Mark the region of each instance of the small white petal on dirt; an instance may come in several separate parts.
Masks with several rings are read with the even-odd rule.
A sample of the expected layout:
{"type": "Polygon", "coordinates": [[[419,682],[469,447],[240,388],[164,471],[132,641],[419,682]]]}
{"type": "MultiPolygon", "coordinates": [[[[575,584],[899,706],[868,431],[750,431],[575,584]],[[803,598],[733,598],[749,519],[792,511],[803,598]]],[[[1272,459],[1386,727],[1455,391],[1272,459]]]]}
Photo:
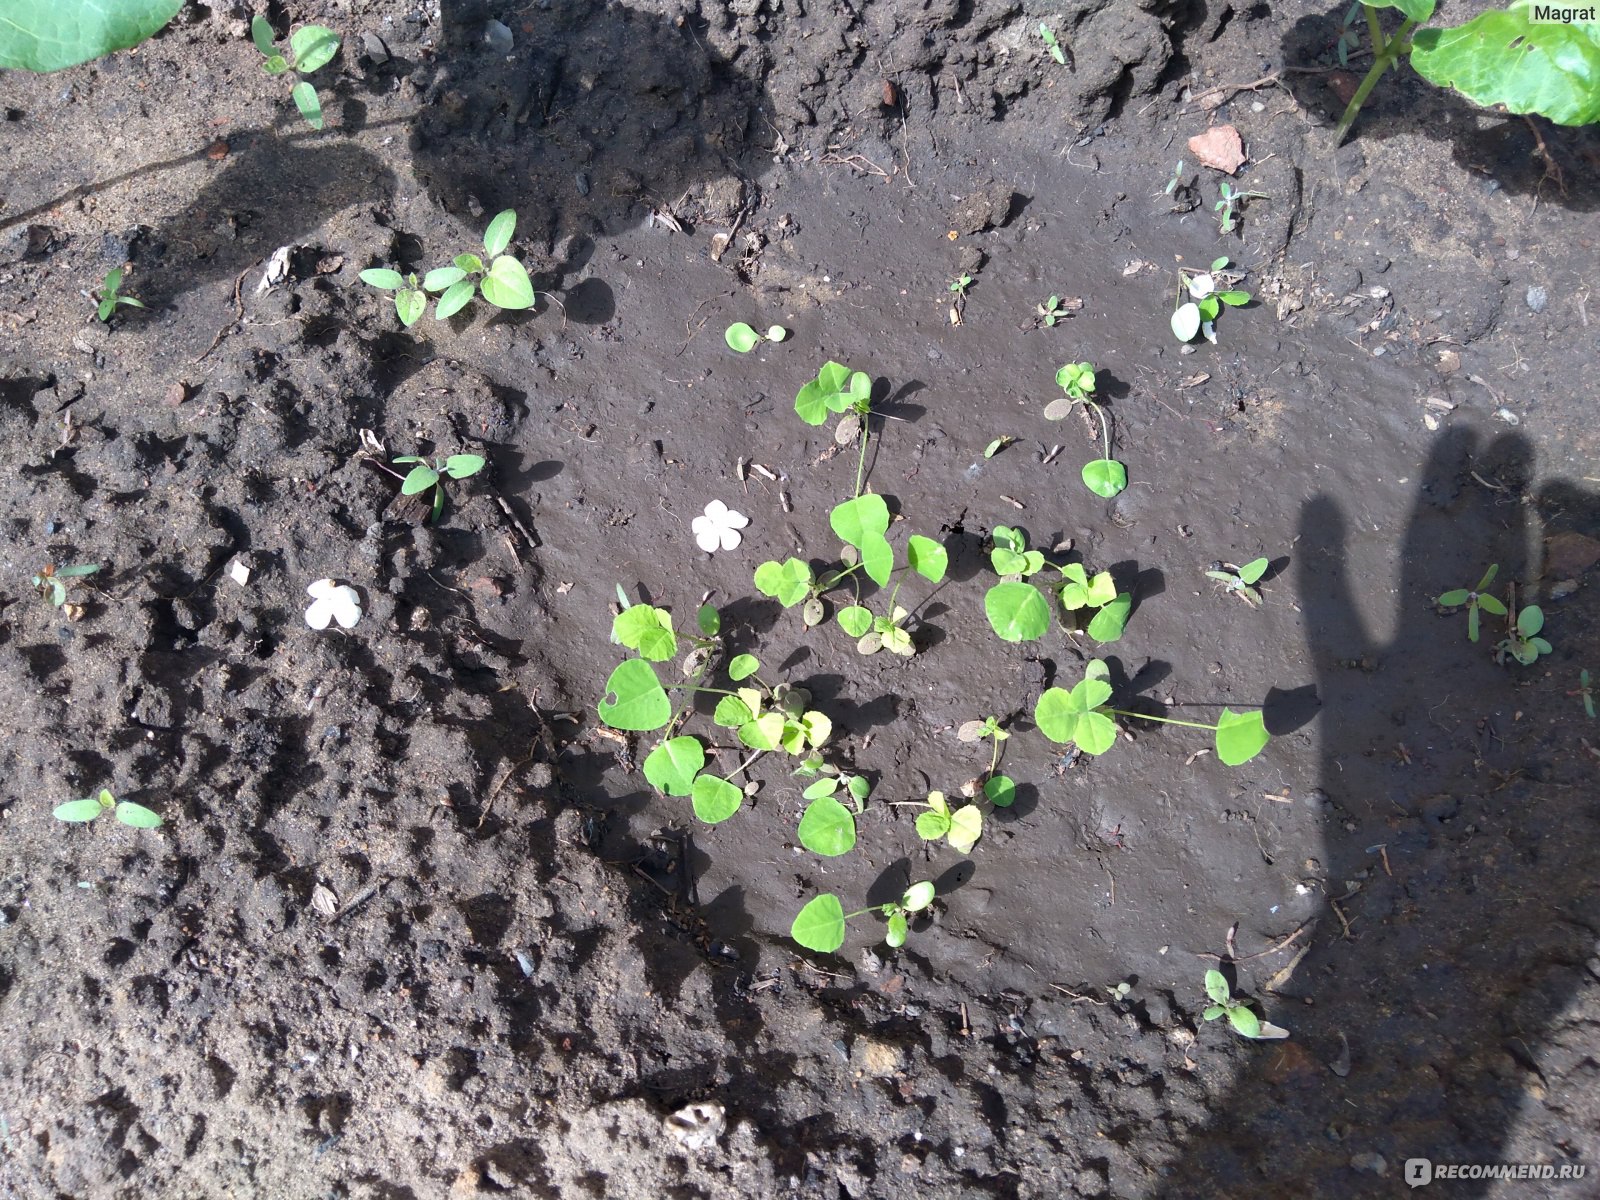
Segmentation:
{"type": "Polygon", "coordinates": [[[734,550],[742,543],[742,535],[739,530],[749,525],[749,518],[743,514],[729,508],[721,500],[713,500],[707,504],[703,515],[692,520],[691,525],[698,547],[709,554],[719,550],[734,550]]]}
{"type": "Polygon", "coordinates": [[[324,630],[335,620],[342,628],[351,629],[357,624],[363,612],[359,595],[353,587],[339,584],[331,578],[324,578],[316,581],[307,587],[307,592],[313,599],[313,603],[306,609],[305,618],[311,629],[324,630]]]}

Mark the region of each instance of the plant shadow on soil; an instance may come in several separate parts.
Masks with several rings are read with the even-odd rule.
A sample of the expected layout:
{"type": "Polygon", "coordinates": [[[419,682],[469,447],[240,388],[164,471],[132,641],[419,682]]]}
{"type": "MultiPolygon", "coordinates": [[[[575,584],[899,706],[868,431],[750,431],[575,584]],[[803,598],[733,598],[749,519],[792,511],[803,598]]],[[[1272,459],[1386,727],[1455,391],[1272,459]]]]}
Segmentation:
{"type": "MultiPolygon", "coordinates": [[[[1541,705],[1561,718],[1563,701],[1511,695],[1513,683],[1489,656],[1501,623],[1487,618],[1478,646],[1466,641],[1464,614],[1438,615],[1433,597],[1498,562],[1502,580],[1529,577],[1525,524],[1535,512],[1552,526],[1594,528],[1600,497],[1557,481],[1523,501],[1533,475],[1530,443],[1512,434],[1482,445],[1473,433],[1442,434],[1429,463],[1405,538],[1394,637],[1386,643],[1372,634],[1372,597],[1389,596],[1389,580],[1349,579],[1345,562],[1346,520],[1336,504],[1318,497],[1304,507],[1296,559],[1321,704],[1321,805],[1327,887],[1315,956],[1267,1004],[1268,1014],[1291,1030],[1291,1041],[1251,1045],[1246,1068],[1169,1171],[1163,1197],[1291,1193],[1317,1175],[1319,1154],[1331,1171],[1350,1168],[1352,1145],[1383,1152],[1394,1173],[1407,1158],[1494,1163],[1529,1102],[1543,1056],[1563,1054],[1553,1025],[1583,987],[1600,920],[1600,845],[1576,828],[1574,785],[1557,782],[1563,736],[1545,720],[1514,728],[1511,713],[1541,705]],[[1441,704],[1455,711],[1453,727],[1433,720],[1441,704]],[[1507,812],[1503,839],[1492,836],[1501,811],[1507,812]]],[[[1594,612],[1546,606],[1560,614],[1561,637],[1571,648],[1594,645],[1594,612]]],[[[1557,646],[1558,680],[1578,672],[1557,646]]],[[[1240,946],[1240,964],[1256,971],[1255,946],[1240,946]]],[[[1460,1194],[1480,1195],[1488,1187],[1461,1183],[1460,1194]]],[[[1562,685],[1531,683],[1552,697],[1562,685]]]]}
{"type": "MultiPolygon", "coordinates": [[[[1386,72],[1362,107],[1341,150],[1345,154],[1362,142],[1418,134],[1451,143],[1454,160],[1465,172],[1511,194],[1539,196],[1543,201],[1584,213],[1600,207],[1600,126],[1564,127],[1534,116],[1555,166],[1546,168],[1530,121],[1509,114],[1486,112],[1451,90],[1434,85],[1410,69],[1386,72]],[[1553,182],[1558,170],[1565,186],[1553,182]]],[[[1283,35],[1280,61],[1294,67],[1335,60],[1333,56],[1347,8],[1343,3],[1325,13],[1302,15],[1283,35]]],[[[1336,96],[1326,73],[1287,74],[1284,82],[1302,110],[1325,118],[1331,131],[1343,114],[1345,102],[1336,96]]],[[[1364,58],[1348,67],[1352,87],[1364,77],[1371,58],[1364,58]]],[[[1445,17],[1452,22],[1468,15],[1452,9],[1445,17]]],[[[1397,21],[1388,20],[1386,32],[1392,32],[1397,21]]]]}

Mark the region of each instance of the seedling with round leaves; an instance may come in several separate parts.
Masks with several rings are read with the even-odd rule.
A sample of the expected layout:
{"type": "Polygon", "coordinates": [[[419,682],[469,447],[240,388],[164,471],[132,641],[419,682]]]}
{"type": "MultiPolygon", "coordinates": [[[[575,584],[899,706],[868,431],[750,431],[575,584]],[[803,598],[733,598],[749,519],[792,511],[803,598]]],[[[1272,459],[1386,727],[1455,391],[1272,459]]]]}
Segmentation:
{"type": "Polygon", "coordinates": [[[1215,322],[1224,307],[1237,307],[1251,302],[1251,294],[1237,287],[1244,277],[1243,271],[1229,269],[1229,259],[1225,256],[1215,259],[1205,271],[1180,267],[1177,301],[1170,323],[1173,333],[1181,343],[1190,343],[1199,334],[1214,345],[1217,341],[1215,322]]]}
{"type": "Polygon", "coordinates": [[[824,761],[820,754],[813,754],[795,768],[794,773],[797,777],[814,779],[801,794],[809,801],[826,796],[848,799],[858,815],[864,811],[865,803],[871,792],[871,785],[867,778],[824,761]]]}
{"type": "Polygon", "coordinates": [[[117,821],[128,826],[141,829],[155,829],[163,824],[162,818],[149,808],[129,801],[116,801],[109,789],[102,788],[96,795],[63,803],[52,811],[57,820],[68,823],[89,823],[105,813],[112,813],[117,821]]]}
{"type": "Polygon", "coordinates": [[[1541,607],[1529,605],[1519,610],[1514,621],[1508,620],[1508,635],[1495,646],[1496,661],[1503,662],[1508,658],[1524,666],[1533,665],[1539,657],[1550,654],[1553,648],[1550,642],[1540,635],[1544,625],[1544,618],[1541,607]]]}
{"type": "Polygon", "coordinates": [[[832,413],[842,416],[835,430],[836,441],[843,446],[859,439],[860,445],[855,495],[859,497],[863,483],[867,449],[870,436],[871,399],[872,381],[865,372],[853,370],[831,359],[821,367],[816,377],[802,386],[796,396],[795,411],[809,425],[822,425],[832,413]]]}
{"type": "Polygon", "coordinates": [[[31,578],[32,585],[42,598],[56,608],[62,608],[67,605],[72,581],[88,577],[100,571],[102,567],[97,563],[83,563],[65,566],[49,563],[31,578]]]}
{"type": "Polygon", "coordinates": [[[1243,1002],[1234,998],[1225,976],[1219,970],[1206,970],[1204,978],[1205,991],[1212,1003],[1202,1011],[1203,1020],[1210,1021],[1225,1016],[1235,1032],[1246,1038],[1254,1040],[1274,1040],[1288,1037],[1288,1031],[1261,1019],[1243,1002]]]}
{"type": "Polygon", "coordinates": [[[127,306],[142,309],[146,308],[143,302],[134,297],[121,295],[120,289],[124,276],[124,269],[120,267],[110,270],[104,277],[100,288],[95,297],[98,301],[97,319],[103,323],[109,322],[119,307],[127,306]]]}
{"type": "Polygon", "coordinates": [[[1581,669],[1578,688],[1567,692],[1567,695],[1581,698],[1582,705],[1588,718],[1592,719],[1596,718],[1596,704],[1589,669],[1581,669]]]}
{"type": "Polygon", "coordinates": [[[1014,781],[1003,775],[997,774],[1002,743],[1010,738],[1010,733],[1001,727],[998,716],[990,716],[982,720],[970,720],[957,727],[957,739],[963,742],[975,743],[988,739],[991,743],[991,760],[988,770],[982,780],[982,789],[986,797],[997,807],[1009,807],[1015,802],[1016,790],[1014,781]]]}
{"type": "Polygon", "coordinates": [[[772,325],[764,333],[760,333],[747,323],[735,322],[725,330],[725,342],[732,349],[740,353],[748,353],[764,341],[775,343],[780,343],[788,337],[788,331],[780,325],[772,325]]]}
{"type": "Polygon", "coordinates": [[[947,840],[951,847],[961,854],[970,854],[983,832],[982,810],[970,803],[952,811],[943,792],[936,790],[929,793],[924,811],[917,816],[915,826],[918,835],[925,841],[936,842],[942,839],[947,840]]]}
{"type": "Polygon", "coordinates": [[[1487,591],[1498,574],[1498,564],[1491,564],[1475,587],[1449,590],[1437,597],[1436,603],[1442,608],[1453,609],[1466,605],[1468,616],[1468,639],[1476,644],[1480,638],[1480,610],[1496,616],[1508,616],[1506,605],[1487,591]]]}
{"type": "Polygon", "coordinates": [[[1110,707],[1113,690],[1109,680],[1109,668],[1101,660],[1092,660],[1086,665],[1084,678],[1070,690],[1059,687],[1048,688],[1034,705],[1036,726],[1051,742],[1074,745],[1090,755],[1102,755],[1114,745],[1117,733],[1114,716],[1211,731],[1214,735],[1214,750],[1224,765],[1237,766],[1252,760],[1270,741],[1261,711],[1238,713],[1224,707],[1217,723],[1211,724],[1175,719],[1110,707]]]}
{"type": "Polygon", "coordinates": [[[1219,582],[1225,593],[1235,595],[1252,607],[1259,608],[1262,603],[1262,596],[1254,586],[1264,575],[1270,564],[1266,557],[1261,557],[1241,565],[1214,560],[1205,572],[1208,577],[1219,582]]]}
{"type": "Polygon", "coordinates": [[[394,293],[393,298],[397,314],[403,325],[408,328],[414,325],[426,311],[428,297],[415,273],[404,275],[394,270],[383,268],[372,268],[361,271],[358,278],[371,286],[394,293]]]}
{"type": "Polygon", "coordinates": [[[445,319],[460,311],[480,292],[486,301],[502,310],[524,310],[534,306],[535,294],[525,266],[512,255],[505,253],[515,232],[516,212],[508,209],[497,214],[487,226],[483,239],[484,256],[469,252],[458,255],[450,266],[431,270],[423,277],[422,286],[428,293],[441,293],[435,309],[436,319],[445,319]]]}
{"type": "Polygon", "coordinates": [[[433,489],[429,519],[436,523],[443,511],[445,500],[445,479],[459,480],[471,477],[482,471],[486,464],[485,457],[472,454],[454,454],[442,457],[402,456],[392,460],[394,466],[412,466],[401,481],[401,494],[406,497],[422,495],[433,489]]]}
{"type": "Polygon", "coordinates": [[[822,953],[834,953],[843,945],[847,921],[875,911],[887,920],[886,943],[893,948],[903,946],[907,938],[911,915],[928,909],[935,897],[935,885],[927,880],[912,884],[897,901],[868,907],[846,914],[836,894],[823,893],[810,900],[798,913],[791,925],[791,938],[804,948],[822,953]]]}
{"type": "Polygon", "coordinates": [[[1083,628],[1095,642],[1106,644],[1119,640],[1125,630],[1132,608],[1132,593],[1119,592],[1110,571],[1099,571],[1091,577],[1081,563],[1070,563],[1060,568],[1063,582],[1058,592],[1058,598],[1064,610],[1078,619],[1090,616],[1083,628]]]}
{"type": "Polygon", "coordinates": [[[1113,498],[1127,487],[1126,465],[1110,458],[1109,420],[1103,407],[1093,399],[1096,381],[1094,364],[1087,362],[1065,364],[1057,372],[1056,381],[1066,394],[1046,406],[1044,416],[1051,420],[1063,420],[1075,407],[1082,406],[1098,421],[1103,447],[1103,458],[1086,463],[1081,472],[1082,481],[1091,492],[1104,498],[1113,498]]]}
{"type": "Polygon", "coordinates": [[[1001,639],[1012,643],[1041,638],[1050,626],[1051,610],[1042,592],[1026,579],[1043,570],[1047,564],[1042,552],[1028,549],[1025,534],[1019,529],[1000,525],[992,530],[991,564],[1002,580],[989,588],[985,596],[985,612],[993,630],[1001,639]]]}
{"type": "Polygon", "coordinates": [[[1073,315],[1076,310],[1075,303],[1065,303],[1060,295],[1050,295],[1043,303],[1036,305],[1036,314],[1041,322],[1047,327],[1051,327],[1073,315]]]}
{"type": "MultiPolygon", "coordinates": [[[[279,75],[292,71],[298,76],[310,75],[332,60],[340,47],[340,39],[331,29],[318,25],[303,25],[290,35],[287,56],[274,44],[272,26],[258,14],[251,22],[252,42],[265,59],[263,69],[267,75],[279,75]]],[[[324,123],[320,101],[313,85],[300,77],[291,90],[291,95],[300,113],[313,129],[322,130],[324,123]]]]}

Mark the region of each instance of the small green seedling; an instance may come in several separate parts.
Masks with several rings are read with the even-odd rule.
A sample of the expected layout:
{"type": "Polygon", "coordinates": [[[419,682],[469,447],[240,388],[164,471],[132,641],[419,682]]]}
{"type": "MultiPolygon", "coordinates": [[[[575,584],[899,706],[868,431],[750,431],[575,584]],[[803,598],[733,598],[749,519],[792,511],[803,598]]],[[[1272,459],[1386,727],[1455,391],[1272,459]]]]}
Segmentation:
{"type": "Polygon", "coordinates": [[[519,260],[505,252],[515,231],[517,217],[514,210],[505,210],[496,215],[487,226],[483,239],[484,251],[490,261],[486,264],[478,254],[470,252],[458,255],[451,266],[431,270],[423,277],[422,286],[429,293],[441,293],[435,309],[436,319],[446,319],[461,310],[480,292],[489,303],[503,310],[526,310],[535,304],[535,294],[525,267],[519,260]]]}
{"type": "Polygon", "coordinates": [[[1066,394],[1047,405],[1044,414],[1047,419],[1058,420],[1065,418],[1075,407],[1081,406],[1098,420],[1103,444],[1103,458],[1086,463],[1081,472],[1082,481],[1091,492],[1104,498],[1113,498],[1127,487],[1126,465],[1110,458],[1109,420],[1102,406],[1092,399],[1096,384],[1095,367],[1091,362],[1067,363],[1057,371],[1056,381],[1066,394]]]}
{"type": "Polygon", "coordinates": [[[1042,552],[1028,549],[1025,534],[1019,529],[997,525],[992,531],[991,565],[1000,577],[1000,582],[990,587],[985,596],[985,612],[993,630],[1002,640],[1013,642],[1036,640],[1048,631],[1051,619],[1050,605],[1040,589],[1026,580],[1044,569],[1046,562],[1042,552]]]}
{"type": "Polygon", "coordinates": [[[968,289],[974,282],[974,278],[969,274],[963,273],[955,280],[950,283],[948,288],[949,292],[963,298],[967,295],[968,289]]]}
{"type": "Polygon", "coordinates": [[[857,651],[864,655],[872,655],[881,649],[905,657],[915,655],[915,645],[909,633],[902,626],[911,614],[904,607],[892,604],[887,615],[877,615],[863,605],[852,605],[840,610],[836,617],[837,622],[846,633],[857,639],[857,651]]]}
{"type": "Polygon", "coordinates": [[[1248,303],[1252,298],[1251,294],[1234,286],[1243,280],[1243,272],[1229,269],[1229,259],[1224,255],[1213,261],[1208,269],[1203,271],[1187,268],[1179,268],[1180,281],[1177,296],[1177,303],[1170,322],[1173,333],[1180,342],[1188,343],[1201,334],[1211,343],[1216,344],[1215,323],[1224,306],[1237,307],[1248,303]]]}
{"type": "Polygon", "coordinates": [[[1205,972],[1204,983],[1206,994],[1212,1002],[1202,1013],[1203,1020],[1209,1021],[1226,1016],[1231,1027],[1243,1037],[1254,1040],[1271,1040],[1287,1038],[1288,1031],[1260,1019],[1245,1003],[1234,998],[1225,976],[1215,969],[1205,972]]]}
{"type": "Polygon", "coordinates": [[[60,567],[51,562],[33,576],[31,582],[40,595],[54,607],[61,608],[66,605],[72,580],[84,578],[100,571],[101,567],[99,563],[84,563],[60,567]]]}
{"type": "Polygon", "coordinates": [[[989,459],[1016,441],[1015,437],[1008,435],[1004,435],[990,441],[983,452],[983,458],[989,459]]]}
{"type": "Polygon", "coordinates": [[[1508,636],[1495,646],[1496,661],[1503,662],[1509,657],[1524,666],[1533,665],[1540,656],[1550,654],[1553,648],[1550,642],[1539,635],[1544,625],[1543,613],[1539,606],[1524,606],[1517,614],[1515,621],[1508,621],[1508,636]]]}
{"type": "Polygon", "coordinates": [[[57,806],[52,812],[57,820],[69,823],[85,823],[93,821],[105,812],[113,812],[116,820],[133,828],[152,829],[161,826],[163,822],[159,815],[147,807],[128,801],[116,801],[109,789],[102,789],[94,796],[70,801],[57,806]]]}
{"type": "Polygon", "coordinates": [[[885,942],[894,949],[904,945],[908,932],[910,915],[928,909],[935,897],[935,885],[924,880],[910,886],[898,901],[869,907],[846,914],[838,897],[830,892],[816,896],[803,907],[792,923],[791,938],[804,948],[823,953],[835,953],[844,942],[846,921],[875,911],[888,921],[885,942]]]}
{"type": "Polygon", "coordinates": [[[977,806],[968,804],[952,811],[942,791],[931,791],[924,806],[926,810],[917,816],[915,826],[918,835],[925,841],[934,842],[945,838],[958,853],[969,854],[982,834],[982,812],[977,806]]]}
{"type": "Polygon", "coordinates": [[[1162,194],[1169,197],[1174,195],[1183,181],[1185,164],[1183,160],[1178,160],[1172,174],[1164,188],[1162,194]]]}
{"type": "Polygon", "coordinates": [[[1586,668],[1580,671],[1579,684],[1578,688],[1567,693],[1566,695],[1580,697],[1586,714],[1591,719],[1596,718],[1596,706],[1590,673],[1586,668]]]}
{"type": "Polygon", "coordinates": [[[124,270],[119,267],[110,271],[104,276],[101,287],[95,297],[98,301],[97,320],[108,323],[120,305],[143,309],[147,308],[143,302],[133,297],[118,294],[124,275],[124,270]]]}
{"type": "Polygon", "coordinates": [[[1225,235],[1232,232],[1237,228],[1240,214],[1248,201],[1252,199],[1267,199],[1267,195],[1261,192],[1233,189],[1230,183],[1225,180],[1219,184],[1220,199],[1212,206],[1219,215],[1219,228],[1221,233],[1225,235]]]}
{"type": "Polygon", "coordinates": [[[360,279],[371,286],[393,292],[396,311],[403,325],[408,328],[414,325],[425,313],[428,298],[415,273],[404,276],[392,269],[374,268],[360,271],[360,279]]]}
{"type": "MultiPolygon", "coordinates": [[[[300,76],[312,74],[333,59],[340,46],[340,39],[331,29],[318,25],[305,25],[294,31],[289,38],[289,52],[286,57],[274,44],[272,26],[260,15],[253,17],[251,28],[251,39],[265,59],[264,70],[269,76],[283,74],[291,70],[300,76]]],[[[322,130],[324,123],[320,101],[313,85],[300,78],[292,88],[291,95],[299,111],[313,129],[322,130]]]]}
{"type": "Polygon", "coordinates": [[[1348,68],[1350,53],[1358,48],[1360,40],[1359,32],[1356,27],[1356,23],[1361,14],[1363,6],[1361,0],[1356,0],[1347,11],[1341,23],[1340,34],[1336,44],[1336,54],[1341,67],[1348,68]]]}
{"type": "Polygon", "coordinates": [[[1062,297],[1058,295],[1050,295],[1043,303],[1036,305],[1036,313],[1045,326],[1051,327],[1073,315],[1076,310],[1073,305],[1063,303],[1062,297]]]}
{"type": "Polygon", "coordinates": [[[1047,689],[1035,705],[1035,724],[1051,742],[1074,745],[1091,756],[1106,753],[1115,743],[1117,731],[1113,715],[1214,732],[1214,750],[1225,765],[1237,766],[1252,760],[1270,741],[1262,712],[1236,713],[1224,707],[1216,725],[1186,721],[1109,707],[1113,691],[1109,681],[1109,668],[1101,660],[1089,660],[1083,679],[1070,690],[1059,687],[1047,689]]]}
{"type": "Polygon", "coordinates": [[[1016,787],[1014,781],[1003,775],[997,774],[1001,753],[1001,744],[1010,738],[1011,734],[1002,728],[997,716],[990,716],[982,720],[972,720],[965,722],[957,728],[957,739],[963,742],[979,742],[986,739],[992,740],[991,763],[983,779],[982,788],[986,797],[997,807],[1010,807],[1016,799],[1016,787]]]}
{"type": "Polygon", "coordinates": [[[812,801],[822,797],[848,797],[858,814],[864,811],[864,807],[871,790],[871,784],[864,776],[844,771],[838,767],[824,762],[820,755],[813,755],[795,769],[794,775],[803,777],[821,775],[803,791],[803,798],[812,801]]]}
{"type": "Polygon", "coordinates": [[[1060,65],[1066,65],[1067,59],[1056,34],[1047,24],[1041,22],[1038,28],[1039,35],[1044,42],[1053,59],[1060,65]]]}
{"type": "Polygon", "coordinates": [[[1236,595],[1254,609],[1262,605],[1262,595],[1254,586],[1263,576],[1269,565],[1269,560],[1264,556],[1241,565],[1219,561],[1212,562],[1205,573],[1208,577],[1221,583],[1225,593],[1236,595]]]}
{"type": "Polygon", "coordinates": [[[1092,613],[1083,629],[1092,639],[1103,644],[1120,640],[1132,610],[1132,593],[1118,591],[1113,578],[1108,571],[1100,571],[1091,577],[1084,566],[1078,563],[1070,563],[1060,568],[1064,581],[1057,595],[1064,610],[1081,618],[1092,613]]]}
{"type": "Polygon", "coordinates": [[[434,489],[429,518],[436,523],[443,510],[445,499],[444,479],[461,480],[478,474],[487,463],[482,456],[467,454],[456,454],[445,457],[436,457],[432,460],[418,456],[404,456],[393,459],[394,466],[414,464],[402,480],[401,491],[402,496],[412,496],[424,493],[430,488],[434,489]]]}
{"type": "Polygon", "coordinates": [[[761,563],[754,573],[754,586],[763,594],[778,600],[786,609],[801,605],[803,623],[809,628],[821,624],[827,615],[821,596],[838,582],[840,573],[828,572],[818,577],[808,562],[791,557],[781,562],[773,560],[761,563]]]}
{"type": "Polygon", "coordinates": [[[1498,564],[1491,564],[1475,587],[1450,590],[1437,597],[1436,603],[1442,608],[1451,609],[1466,605],[1468,612],[1468,639],[1476,644],[1480,637],[1480,610],[1496,616],[1508,616],[1508,610],[1502,602],[1487,592],[1498,572],[1498,564]]]}
{"type": "Polygon", "coordinates": [[[744,322],[735,322],[729,326],[725,332],[725,341],[730,348],[740,353],[748,353],[763,341],[779,343],[788,338],[788,331],[780,325],[771,325],[763,335],[744,322]]]}

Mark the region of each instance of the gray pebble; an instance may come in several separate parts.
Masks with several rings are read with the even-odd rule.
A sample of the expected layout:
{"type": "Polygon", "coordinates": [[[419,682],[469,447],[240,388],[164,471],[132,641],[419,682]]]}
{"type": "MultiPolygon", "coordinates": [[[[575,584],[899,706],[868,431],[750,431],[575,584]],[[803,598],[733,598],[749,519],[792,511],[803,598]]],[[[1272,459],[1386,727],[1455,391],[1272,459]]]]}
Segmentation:
{"type": "Polygon", "coordinates": [[[1547,290],[1543,287],[1534,285],[1528,288],[1526,294],[1526,302],[1530,310],[1535,314],[1540,313],[1546,308],[1548,300],[1547,290]]]}
{"type": "Polygon", "coordinates": [[[500,21],[491,19],[484,26],[484,41],[495,53],[504,54],[509,54],[514,46],[514,39],[511,30],[500,21]]]}

